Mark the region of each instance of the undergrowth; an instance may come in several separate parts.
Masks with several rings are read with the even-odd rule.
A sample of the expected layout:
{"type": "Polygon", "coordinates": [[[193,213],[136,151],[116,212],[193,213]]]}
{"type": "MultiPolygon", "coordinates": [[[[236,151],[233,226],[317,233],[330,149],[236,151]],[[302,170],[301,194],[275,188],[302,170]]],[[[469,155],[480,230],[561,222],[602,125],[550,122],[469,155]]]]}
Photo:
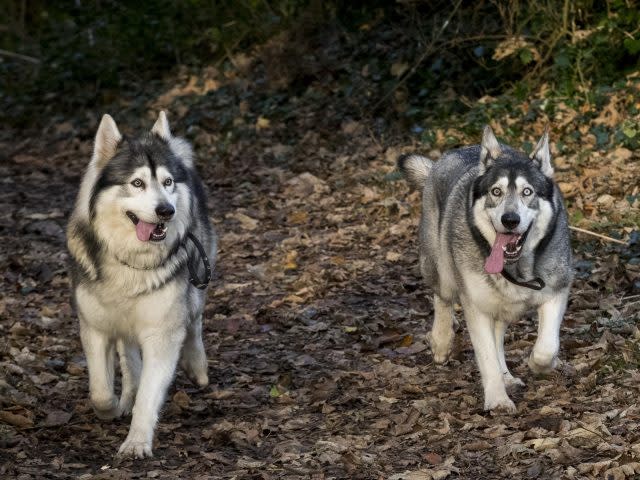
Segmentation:
{"type": "MultiPolygon", "coordinates": [[[[566,102],[598,105],[606,90],[617,89],[628,75],[638,71],[640,47],[640,14],[636,0],[555,0],[536,2],[483,0],[471,3],[459,1],[355,2],[286,0],[268,1],[249,0],[210,2],[202,0],[143,2],[92,1],[82,2],[31,2],[8,0],[0,12],[6,23],[0,31],[0,100],[2,120],[17,126],[35,122],[42,110],[70,112],[85,108],[98,108],[119,98],[143,97],[159,81],[172,75],[178,67],[197,69],[209,66],[223,69],[237,67],[237,55],[267,55],[262,64],[268,69],[285,68],[290,81],[269,83],[271,91],[300,91],[327,71],[304,68],[307,63],[319,62],[318,53],[334,32],[353,53],[345,69],[351,79],[358,73],[375,85],[371,93],[352,85],[344,93],[370,93],[370,102],[362,112],[396,116],[411,123],[424,117],[426,107],[442,118],[466,114],[481,122],[513,103],[523,102],[542,87],[566,102]],[[474,110],[475,101],[487,95],[505,97],[505,101],[474,110]],[[276,44],[280,63],[268,55],[276,44]]],[[[638,124],[629,121],[616,132],[617,140],[636,147],[638,124]]],[[[328,68],[339,72],[340,65],[328,68]]]]}

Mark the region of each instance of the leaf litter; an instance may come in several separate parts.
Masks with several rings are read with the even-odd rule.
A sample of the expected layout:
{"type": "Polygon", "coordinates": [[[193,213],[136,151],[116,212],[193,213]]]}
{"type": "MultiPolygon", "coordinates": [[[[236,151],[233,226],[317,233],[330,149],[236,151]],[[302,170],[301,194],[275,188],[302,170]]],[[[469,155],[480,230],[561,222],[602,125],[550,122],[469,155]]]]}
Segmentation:
{"type": "MultiPolygon", "coordinates": [[[[0,136],[0,152],[11,152],[0,165],[0,217],[2,289],[0,293],[0,475],[7,478],[343,478],[366,479],[522,478],[621,479],[640,474],[640,408],[636,402],[640,383],[640,333],[636,326],[640,310],[639,153],[620,145],[601,149],[591,127],[612,128],[632,115],[624,97],[613,94],[600,115],[559,102],[552,116],[539,107],[541,97],[524,103],[495,121],[511,128],[526,128],[528,141],[540,134],[547,120],[557,127],[553,137],[567,140],[556,154],[558,180],[567,200],[573,225],[596,229],[614,228],[627,247],[609,245],[581,235],[574,236],[577,276],[562,330],[560,368],[546,377],[530,374],[525,361],[537,335],[534,318],[527,315],[510,327],[506,340],[507,362],[528,385],[513,394],[517,415],[484,413],[472,347],[461,320],[449,365],[435,365],[427,345],[433,307],[417,271],[416,237],[419,197],[393,175],[396,155],[415,148],[437,157],[451,142],[474,143],[478,136],[433,120],[433,141],[421,145],[390,125],[383,135],[371,131],[372,120],[353,118],[353,109],[370,101],[362,95],[341,101],[328,94],[344,86],[342,76],[318,76],[297,95],[271,102],[285,76],[261,86],[246,68],[222,73],[210,67],[199,79],[185,72],[144,108],[111,112],[122,125],[148,125],[158,108],[169,108],[175,131],[186,132],[197,150],[200,171],[208,188],[211,215],[220,235],[220,257],[205,313],[205,336],[211,385],[199,391],[179,371],[160,418],[152,460],[114,462],[113,455],[127,430],[128,419],[100,423],[88,402],[87,370],[70,301],[63,231],[89,153],[95,125],[84,117],[65,119],[64,128],[32,133],[16,152],[10,134],[0,136]]],[[[391,75],[401,76],[407,65],[396,61],[391,75]]]]}

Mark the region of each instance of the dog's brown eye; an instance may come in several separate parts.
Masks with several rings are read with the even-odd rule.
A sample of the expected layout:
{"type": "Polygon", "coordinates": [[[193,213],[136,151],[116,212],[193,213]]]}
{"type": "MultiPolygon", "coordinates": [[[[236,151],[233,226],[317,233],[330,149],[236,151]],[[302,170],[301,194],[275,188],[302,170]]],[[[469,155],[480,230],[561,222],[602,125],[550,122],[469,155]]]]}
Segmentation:
{"type": "Polygon", "coordinates": [[[135,178],[131,183],[134,187],[139,188],[140,188],[144,187],[144,183],[141,179],[135,178]]]}
{"type": "Polygon", "coordinates": [[[167,187],[172,185],[173,183],[172,179],[170,178],[168,178],[164,180],[164,186],[167,187]]]}
{"type": "Polygon", "coordinates": [[[531,189],[527,187],[527,188],[524,189],[522,193],[525,196],[529,196],[533,194],[533,193],[532,189],[531,189]]]}
{"type": "Polygon", "coordinates": [[[502,192],[500,188],[496,187],[492,189],[491,192],[492,195],[498,197],[502,195],[502,192]]]}

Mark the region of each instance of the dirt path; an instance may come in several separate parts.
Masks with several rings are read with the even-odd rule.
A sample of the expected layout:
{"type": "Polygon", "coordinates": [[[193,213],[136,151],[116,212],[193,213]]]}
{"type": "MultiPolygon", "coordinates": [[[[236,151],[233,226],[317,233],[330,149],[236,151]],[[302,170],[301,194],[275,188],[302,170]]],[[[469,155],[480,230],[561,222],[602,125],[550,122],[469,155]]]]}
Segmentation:
{"type": "MultiPolygon", "coordinates": [[[[70,303],[63,230],[82,171],[90,155],[92,127],[78,124],[29,139],[14,153],[15,141],[0,144],[8,159],[0,165],[1,295],[0,299],[1,357],[0,476],[4,478],[312,478],[395,479],[468,478],[599,478],[608,469],[624,479],[623,469],[640,472],[640,431],[638,331],[632,320],[638,318],[638,297],[629,296],[634,265],[621,262],[620,251],[597,243],[576,243],[579,272],[562,332],[562,368],[547,378],[535,378],[523,364],[535,340],[535,321],[527,317],[511,327],[507,335],[507,361],[528,386],[513,394],[519,412],[513,416],[483,413],[479,379],[466,330],[460,327],[453,359],[445,366],[434,366],[425,338],[432,319],[431,303],[417,273],[415,246],[418,197],[391,173],[400,146],[411,147],[404,138],[373,135],[370,125],[349,120],[339,102],[287,104],[291,115],[242,123],[226,138],[215,119],[233,118],[254,107],[252,100],[225,102],[222,93],[172,115],[172,128],[195,139],[200,169],[209,189],[212,216],[220,236],[220,256],[204,319],[211,385],[198,392],[180,372],[170,391],[157,431],[153,460],[114,462],[113,454],[127,433],[128,419],[102,424],[91,411],[87,396],[87,372],[70,303]]],[[[132,133],[128,119],[114,114],[126,132],[132,133]]]]}

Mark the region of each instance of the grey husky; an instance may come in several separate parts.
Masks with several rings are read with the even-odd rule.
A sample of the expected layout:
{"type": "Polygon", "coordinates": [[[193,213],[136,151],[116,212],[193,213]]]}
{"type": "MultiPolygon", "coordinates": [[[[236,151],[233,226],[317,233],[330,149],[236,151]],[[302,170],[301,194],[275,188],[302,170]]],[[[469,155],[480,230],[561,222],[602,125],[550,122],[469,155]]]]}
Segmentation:
{"type": "Polygon", "coordinates": [[[529,156],[497,141],[490,127],[486,125],[481,144],[448,151],[435,163],[420,155],[406,155],[399,158],[398,165],[407,180],[422,191],[422,210],[419,231],[419,265],[423,277],[434,293],[434,324],[429,338],[435,363],[444,363],[450,354],[453,340],[454,302],[459,302],[462,306],[483,384],[485,410],[502,409],[515,413],[516,406],[507,394],[507,387],[525,385],[511,374],[505,361],[503,341],[507,325],[530,309],[538,309],[538,336],[528,361],[529,367],[536,373],[549,371],[557,365],[560,326],[566,307],[573,274],[567,217],[561,193],[554,181],[547,129],[529,156]]]}
{"type": "Polygon", "coordinates": [[[160,408],[179,362],[190,378],[202,387],[208,385],[207,362],[202,337],[202,315],[205,302],[205,291],[216,250],[215,236],[207,215],[205,192],[194,166],[192,149],[186,141],[172,135],[165,113],[161,112],[151,131],[136,138],[123,138],[110,115],[104,115],[97,131],[93,155],[83,178],[67,231],[67,242],[70,253],[73,297],[80,323],[80,335],[88,366],[90,398],[97,416],[102,419],[111,419],[132,413],[131,429],[117,454],[141,458],[152,455],[152,439],[160,408]],[[117,350],[122,378],[122,387],[119,400],[114,393],[115,354],[117,350]]]}

